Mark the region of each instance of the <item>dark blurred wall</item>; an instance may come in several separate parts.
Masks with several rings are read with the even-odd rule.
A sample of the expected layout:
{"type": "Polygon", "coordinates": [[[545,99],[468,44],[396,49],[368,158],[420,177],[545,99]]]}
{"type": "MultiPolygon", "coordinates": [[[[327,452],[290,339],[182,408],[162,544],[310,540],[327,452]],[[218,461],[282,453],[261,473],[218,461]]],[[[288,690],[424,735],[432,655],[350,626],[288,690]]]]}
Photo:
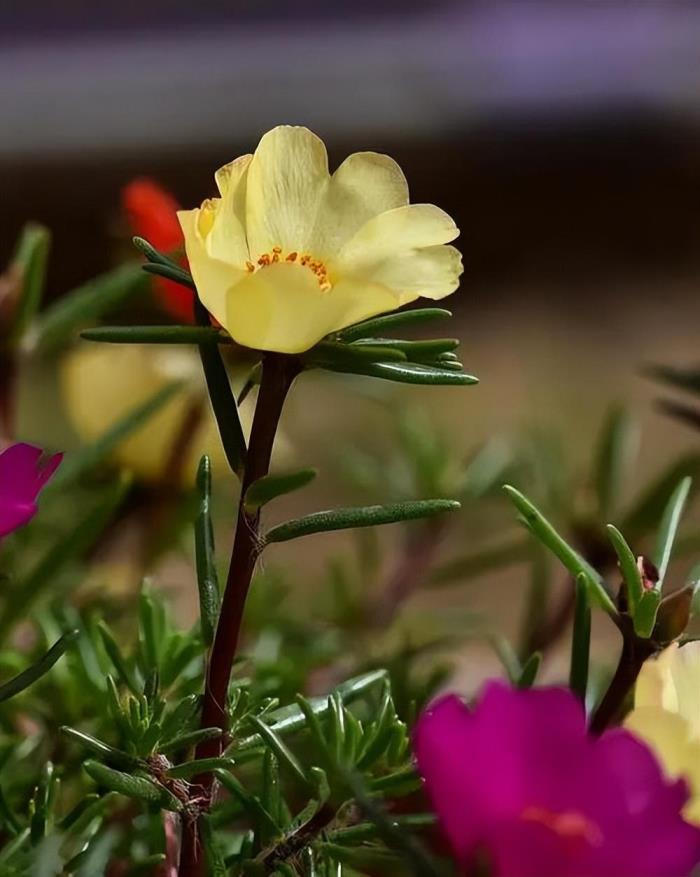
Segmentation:
{"type": "MultiPolygon", "coordinates": [[[[700,277],[700,131],[667,120],[627,117],[622,121],[590,118],[567,126],[483,127],[460,137],[419,142],[365,134],[360,143],[335,138],[329,143],[332,161],[340,161],[349,151],[370,146],[389,153],[400,162],[410,181],[413,200],[437,202],[455,217],[461,229],[469,280],[507,286],[520,282],[575,288],[579,281],[673,275],[696,271],[700,277]]],[[[119,188],[134,175],[150,174],[172,189],[186,206],[193,206],[213,192],[213,169],[252,146],[248,142],[232,142],[230,149],[201,147],[182,151],[108,154],[101,158],[6,163],[2,170],[4,208],[0,214],[0,250],[3,261],[8,260],[16,233],[27,218],[47,223],[56,234],[51,274],[51,294],[57,294],[105,268],[125,252],[116,248],[128,231],[119,223],[119,188]]]]}

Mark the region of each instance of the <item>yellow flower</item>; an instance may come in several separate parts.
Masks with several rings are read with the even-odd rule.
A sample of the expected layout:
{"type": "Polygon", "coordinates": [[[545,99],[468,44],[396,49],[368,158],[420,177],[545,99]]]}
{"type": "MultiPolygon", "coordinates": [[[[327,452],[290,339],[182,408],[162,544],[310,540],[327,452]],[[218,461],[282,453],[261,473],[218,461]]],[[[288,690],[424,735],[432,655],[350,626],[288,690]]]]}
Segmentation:
{"type": "Polygon", "coordinates": [[[671,645],[656,658],[645,662],[636,684],[634,708],[625,721],[625,727],[646,742],[654,752],[670,777],[683,777],[689,784],[691,797],[684,814],[688,820],[700,824],[700,642],[694,642],[681,647],[677,644],[671,645]]]}
{"type": "MultiPolygon", "coordinates": [[[[85,345],[68,354],[61,364],[61,389],[69,418],[79,437],[86,442],[94,441],[117,422],[175,380],[183,381],[183,389],[166,402],[144,425],[120,443],[113,456],[114,461],[143,481],[158,482],[163,478],[170,456],[191,412],[200,406],[201,417],[190,436],[181,472],[182,486],[192,486],[199,459],[205,453],[211,457],[214,472],[221,476],[229,472],[214,419],[211,413],[198,356],[192,350],[141,346],[85,345]]],[[[281,436],[275,444],[275,458],[279,464],[289,453],[288,443],[281,436]]],[[[240,413],[244,432],[249,433],[252,406],[246,402],[240,413]]]]}
{"type": "Polygon", "coordinates": [[[254,155],[244,155],[217,171],[216,181],[221,197],[205,201],[199,209],[179,212],[190,268],[202,303],[239,344],[252,348],[290,353],[304,352],[329,333],[369,317],[395,309],[422,296],[438,300],[456,291],[462,266],[459,250],[446,245],[460,233],[452,219],[435,205],[409,203],[408,186],[400,167],[386,155],[369,152],[352,154],[330,176],[324,143],[305,127],[280,126],[263,136],[254,155]]]}

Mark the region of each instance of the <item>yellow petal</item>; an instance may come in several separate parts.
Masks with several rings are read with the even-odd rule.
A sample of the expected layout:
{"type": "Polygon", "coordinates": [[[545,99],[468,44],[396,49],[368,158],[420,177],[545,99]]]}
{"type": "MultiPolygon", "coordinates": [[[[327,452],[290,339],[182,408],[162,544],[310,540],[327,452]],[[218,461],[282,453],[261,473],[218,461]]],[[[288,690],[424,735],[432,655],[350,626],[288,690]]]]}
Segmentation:
{"type": "Polygon", "coordinates": [[[394,290],[400,294],[401,305],[421,296],[434,299],[440,299],[454,292],[459,287],[459,278],[463,270],[461,254],[455,247],[443,245],[439,245],[396,254],[377,264],[370,270],[363,272],[363,276],[372,282],[381,284],[394,290]]]}
{"type": "Polygon", "coordinates": [[[279,246],[286,252],[307,250],[321,200],[329,177],[327,153],[323,142],[309,130],[302,127],[280,126],[265,134],[260,141],[248,170],[246,205],[246,227],[249,249],[254,262],[260,254],[271,252],[273,247],[279,246]]]}
{"type": "Polygon", "coordinates": [[[632,710],[624,720],[624,727],[649,744],[658,756],[669,776],[676,777],[686,771],[687,751],[689,740],[688,726],[684,719],[677,714],[653,707],[643,707],[632,710]]]}
{"type": "Polygon", "coordinates": [[[310,348],[328,333],[373,315],[398,308],[398,297],[387,290],[371,284],[356,285],[340,282],[328,291],[322,291],[313,272],[297,264],[277,263],[248,275],[234,287],[227,299],[227,312],[222,324],[237,342],[247,347],[289,353],[300,353],[310,348]]]}
{"type": "Polygon", "coordinates": [[[635,706],[653,706],[662,707],[671,712],[677,712],[687,720],[693,736],[700,741],[700,642],[694,642],[681,647],[676,643],[668,647],[655,659],[646,660],[638,679],[635,691],[635,706]]]}
{"type": "Polygon", "coordinates": [[[449,215],[436,206],[427,204],[416,204],[389,210],[369,220],[343,247],[334,263],[340,272],[363,273],[391,257],[411,250],[448,243],[458,236],[459,230],[449,215]]]}
{"type": "Polygon", "coordinates": [[[210,256],[223,262],[230,263],[243,270],[249,258],[249,252],[245,227],[245,211],[248,169],[252,159],[252,155],[244,155],[217,171],[216,178],[222,197],[219,201],[211,228],[204,237],[205,249],[210,256]]]}
{"type": "Polygon", "coordinates": [[[142,427],[119,444],[114,455],[115,460],[143,480],[156,481],[162,477],[167,459],[193,400],[200,397],[204,400],[203,386],[198,389],[197,358],[183,351],[171,351],[159,355],[145,347],[101,345],[86,345],[67,355],[61,365],[61,387],[69,417],[79,437],[88,442],[96,439],[135,408],[153,396],[171,380],[182,379],[188,382],[189,390],[176,394],[142,427]]]}
{"type": "MultiPolygon", "coordinates": [[[[183,390],[170,400],[142,427],[119,444],[112,456],[113,460],[143,481],[156,482],[160,480],[192,405],[202,401],[202,418],[188,442],[180,474],[182,487],[192,487],[202,455],[209,455],[215,477],[221,480],[231,476],[215,420],[206,401],[206,391],[198,355],[191,350],[163,349],[135,346],[85,345],[68,354],[62,361],[60,377],[62,393],[71,422],[78,436],[85,441],[93,441],[136,407],[149,399],[173,380],[184,381],[183,390]],[[110,401],[105,405],[105,393],[110,401]]],[[[294,459],[290,442],[281,432],[277,434],[272,461],[278,466],[288,465],[294,459]]],[[[238,410],[244,433],[248,438],[252,423],[255,391],[238,410]]]]}
{"type": "Polygon", "coordinates": [[[688,721],[693,737],[700,740],[700,642],[692,642],[675,649],[671,663],[671,674],[677,697],[679,713],[688,721]]]}
{"type": "Polygon", "coordinates": [[[201,229],[213,225],[213,220],[209,214],[199,209],[187,211],[179,211],[178,216],[185,239],[185,247],[191,273],[197,289],[198,296],[206,308],[221,324],[225,326],[228,296],[231,290],[246,274],[245,269],[214,258],[207,253],[201,229]]]}
{"type": "Polygon", "coordinates": [[[215,173],[215,181],[221,197],[225,198],[231,185],[237,186],[243,172],[247,167],[252,158],[252,154],[245,154],[237,158],[218,169],[215,173]]]}
{"type": "Polygon", "coordinates": [[[349,278],[336,283],[328,294],[332,298],[333,312],[333,323],[329,331],[336,331],[371,317],[397,309],[400,305],[400,301],[395,292],[383,286],[363,281],[358,283],[349,278]]]}
{"type": "Polygon", "coordinates": [[[218,198],[211,198],[204,201],[196,214],[196,229],[199,240],[204,244],[212,229],[222,200],[218,198]]]}
{"type": "Polygon", "coordinates": [[[625,718],[624,727],[649,745],[670,778],[684,777],[689,786],[691,797],[684,814],[691,821],[700,822],[700,743],[691,739],[689,725],[681,715],[658,708],[648,706],[636,708],[625,718]]]}
{"type": "Polygon", "coordinates": [[[655,658],[651,658],[645,661],[639,674],[635,688],[635,708],[650,707],[662,708],[675,713],[678,708],[678,701],[672,676],[671,667],[678,646],[674,644],[662,652],[655,658]]]}
{"type": "Polygon", "coordinates": [[[383,212],[407,205],[409,200],[408,186],[404,175],[398,164],[388,156],[372,152],[363,152],[351,155],[339,166],[328,181],[319,210],[309,247],[317,257],[325,259],[338,253],[343,244],[353,236],[367,221],[383,212]]]}

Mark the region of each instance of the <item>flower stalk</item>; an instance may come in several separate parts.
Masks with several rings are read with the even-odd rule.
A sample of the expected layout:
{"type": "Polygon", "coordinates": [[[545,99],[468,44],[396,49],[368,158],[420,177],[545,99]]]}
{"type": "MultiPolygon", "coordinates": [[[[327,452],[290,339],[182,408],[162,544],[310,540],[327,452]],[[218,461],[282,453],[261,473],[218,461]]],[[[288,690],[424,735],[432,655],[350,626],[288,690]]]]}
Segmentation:
{"type": "MultiPolygon", "coordinates": [[[[286,396],[302,365],[296,357],[268,352],[264,357],[260,388],[241,485],[234,542],[222,604],[207,671],[201,721],[201,727],[219,727],[225,733],[227,729],[226,703],[232,667],[237,651],[246,600],[260,548],[259,529],[260,511],[247,509],[244,502],[246,492],[253,483],[268,473],[275,437],[286,396]]],[[[207,871],[195,821],[184,821],[179,877],[199,877],[207,871]]],[[[205,741],[197,747],[196,759],[220,756],[227,741],[223,738],[205,741]]],[[[204,791],[205,802],[210,799],[213,780],[212,774],[206,774],[197,779],[204,791]]]]}

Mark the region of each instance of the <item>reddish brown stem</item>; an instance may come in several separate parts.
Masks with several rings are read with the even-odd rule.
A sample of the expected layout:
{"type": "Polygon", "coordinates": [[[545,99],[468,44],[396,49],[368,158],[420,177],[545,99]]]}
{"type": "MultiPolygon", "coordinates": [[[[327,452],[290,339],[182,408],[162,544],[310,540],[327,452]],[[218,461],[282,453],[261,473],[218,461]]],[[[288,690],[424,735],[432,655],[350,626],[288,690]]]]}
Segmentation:
{"type": "Polygon", "coordinates": [[[590,729],[593,734],[601,734],[619,718],[623,711],[627,698],[635,683],[645,661],[658,651],[658,647],[652,640],[639,637],[635,634],[631,617],[622,614],[617,620],[623,640],[621,653],[616,671],[602,700],[592,716],[590,729]]]}
{"type": "Polygon", "coordinates": [[[15,425],[15,387],[16,367],[11,353],[4,354],[0,351],[0,449],[3,444],[11,442],[14,437],[15,425]]]}
{"type": "Polygon", "coordinates": [[[157,877],[177,877],[178,840],[177,835],[177,815],[171,812],[164,813],[165,861],[157,868],[157,877]]]}
{"type": "MultiPolygon", "coordinates": [[[[275,436],[286,396],[301,367],[296,359],[286,355],[271,353],[265,355],[260,388],[251,433],[237,516],[236,530],[227,580],[217,628],[209,660],[200,727],[218,727],[227,732],[226,703],[231,672],[238,645],[246,600],[259,551],[259,512],[251,513],[245,509],[243,502],[246,491],[251,484],[268,473],[275,436]]],[[[202,877],[206,872],[196,821],[184,821],[183,827],[179,877],[202,877]]],[[[225,747],[223,740],[203,742],[197,749],[196,758],[217,757],[225,747]]],[[[213,780],[211,773],[195,779],[203,787],[205,799],[210,797],[213,780]]]]}
{"type": "Polygon", "coordinates": [[[567,590],[549,617],[542,616],[537,626],[531,633],[523,650],[523,658],[526,659],[535,652],[539,652],[543,654],[556,644],[566,631],[573,616],[575,604],[575,591],[573,583],[567,580],[567,590]]]}
{"type": "Polygon", "coordinates": [[[433,565],[438,550],[444,538],[446,526],[444,520],[434,519],[424,522],[420,532],[410,531],[405,549],[382,590],[367,620],[368,624],[374,627],[386,627],[395,619],[398,612],[409,597],[424,584],[433,565]]]}

